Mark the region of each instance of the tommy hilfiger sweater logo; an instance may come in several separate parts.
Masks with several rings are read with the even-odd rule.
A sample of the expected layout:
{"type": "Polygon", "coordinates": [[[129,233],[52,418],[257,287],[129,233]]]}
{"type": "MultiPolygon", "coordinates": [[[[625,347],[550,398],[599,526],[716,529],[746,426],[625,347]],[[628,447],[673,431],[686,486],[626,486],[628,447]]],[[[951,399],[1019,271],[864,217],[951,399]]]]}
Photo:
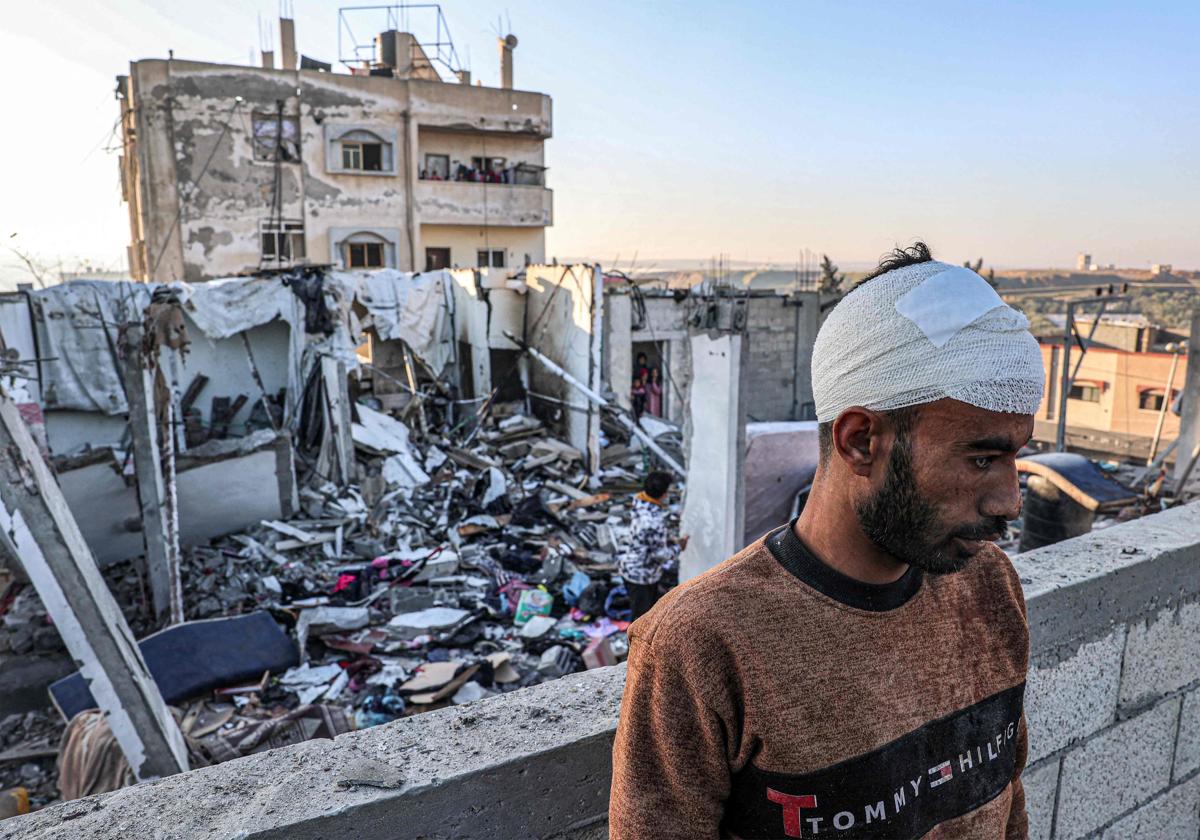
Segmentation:
{"type": "Polygon", "coordinates": [[[809,774],[791,775],[768,772],[752,765],[737,776],[726,814],[726,826],[740,837],[786,837],[891,838],[918,837],[937,824],[972,811],[1002,793],[1012,779],[1024,687],[1023,683],[919,728],[871,752],[809,774]],[[914,774],[912,767],[928,768],[914,774]]]}

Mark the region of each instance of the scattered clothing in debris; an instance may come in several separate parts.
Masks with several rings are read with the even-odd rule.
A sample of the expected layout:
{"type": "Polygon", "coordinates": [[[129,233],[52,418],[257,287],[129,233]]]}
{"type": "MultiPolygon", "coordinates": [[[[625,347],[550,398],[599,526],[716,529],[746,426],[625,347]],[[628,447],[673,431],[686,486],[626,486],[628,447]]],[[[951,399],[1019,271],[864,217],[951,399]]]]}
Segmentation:
{"type": "Polygon", "coordinates": [[[71,800],[94,794],[113,791],[135,783],[136,779],[102,712],[96,708],[78,713],[69,723],[64,734],[57,767],[59,789],[64,800],[71,800]]]}

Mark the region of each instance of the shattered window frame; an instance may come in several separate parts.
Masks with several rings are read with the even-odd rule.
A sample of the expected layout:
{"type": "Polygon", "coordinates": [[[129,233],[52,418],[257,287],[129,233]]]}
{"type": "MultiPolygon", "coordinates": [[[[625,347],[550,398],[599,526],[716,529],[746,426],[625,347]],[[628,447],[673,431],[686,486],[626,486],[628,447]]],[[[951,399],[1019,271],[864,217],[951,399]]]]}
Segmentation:
{"type": "Polygon", "coordinates": [[[260,222],[260,254],[262,262],[287,263],[306,258],[306,250],[304,222],[297,220],[269,220],[260,222]]]}
{"type": "Polygon", "coordinates": [[[251,128],[253,156],[256,161],[275,162],[278,151],[278,162],[295,163],[300,162],[300,136],[299,117],[295,115],[280,115],[276,113],[253,112],[251,118],[251,128]],[[282,138],[279,137],[281,127],[282,138]]]}

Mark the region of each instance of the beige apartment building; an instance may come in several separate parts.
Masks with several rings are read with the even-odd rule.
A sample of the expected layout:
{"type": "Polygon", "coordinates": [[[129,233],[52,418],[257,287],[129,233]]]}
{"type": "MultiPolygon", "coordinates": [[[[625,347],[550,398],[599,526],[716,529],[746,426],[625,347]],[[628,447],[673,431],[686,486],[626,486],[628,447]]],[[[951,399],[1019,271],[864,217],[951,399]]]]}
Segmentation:
{"type": "MultiPolygon", "coordinates": [[[[1175,353],[1139,351],[1107,347],[1092,347],[1087,352],[1072,385],[1067,402],[1067,422],[1068,448],[1088,450],[1113,456],[1146,457],[1156,430],[1164,398],[1169,402],[1164,418],[1159,450],[1179,435],[1180,419],[1169,407],[1182,391],[1186,376],[1187,354],[1179,354],[1169,395],[1167,385],[1175,353]]],[[[1035,438],[1053,444],[1057,427],[1061,382],[1061,344],[1042,343],[1041,348],[1048,381],[1037,416],[1035,438]]],[[[1078,350],[1074,350],[1071,360],[1072,369],[1078,360],[1078,350]]]]}
{"type": "MultiPolygon", "coordinates": [[[[545,262],[545,228],[553,223],[552,194],[545,184],[544,143],[552,134],[551,97],[512,89],[513,36],[500,41],[502,88],[472,85],[469,72],[458,71],[449,82],[411,34],[390,29],[376,36],[374,57],[344,74],[309,68],[317,63],[298,59],[290,20],[281,22],[283,69],[168,59],[135,60],[117,85],[122,131],[121,181],[130,216],[129,272],[141,281],[201,280],[306,264],[421,271],[447,267],[506,267],[545,262]]],[[[273,53],[264,53],[263,63],[274,65],[273,53]]]]}

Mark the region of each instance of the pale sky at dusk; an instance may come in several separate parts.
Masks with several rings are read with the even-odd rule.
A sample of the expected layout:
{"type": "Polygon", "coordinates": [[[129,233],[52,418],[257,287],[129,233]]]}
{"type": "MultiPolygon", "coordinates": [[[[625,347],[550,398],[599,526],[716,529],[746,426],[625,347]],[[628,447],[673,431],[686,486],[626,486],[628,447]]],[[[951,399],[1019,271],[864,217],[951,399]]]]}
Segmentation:
{"type": "MultiPolygon", "coordinates": [[[[548,234],[548,254],[622,264],[727,254],[736,260],[791,262],[800,248],[826,252],[844,265],[869,262],[895,243],[923,237],[948,261],[979,257],[1000,267],[1070,266],[1077,250],[1132,268],[1159,262],[1200,269],[1200,5],[1193,3],[614,2],[449,0],[442,5],[460,56],[486,85],[498,82],[495,34],[500,16],[520,39],[515,58],[516,87],[548,93],[554,99],[554,137],[546,146],[557,221],[548,234]]],[[[0,205],[0,276],[12,275],[11,245],[49,260],[86,258],[122,270],[128,230],[117,174],[114,80],[137,57],[175,57],[245,64],[258,44],[259,14],[275,39],[277,4],[226,0],[74,0],[9,5],[0,34],[8,129],[0,138],[4,200],[0,205]]],[[[309,56],[337,62],[337,2],[294,0],[298,49],[309,56]]]]}

